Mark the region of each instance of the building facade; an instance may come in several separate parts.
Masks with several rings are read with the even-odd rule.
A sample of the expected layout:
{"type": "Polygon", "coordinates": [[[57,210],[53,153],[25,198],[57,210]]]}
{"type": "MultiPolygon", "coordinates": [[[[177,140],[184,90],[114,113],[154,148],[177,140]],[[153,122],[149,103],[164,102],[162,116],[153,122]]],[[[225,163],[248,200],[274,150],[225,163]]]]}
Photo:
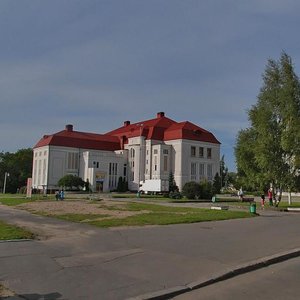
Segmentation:
{"type": "Polygon", "coordinates": [[[212,133],[190,122],[177,122],[166,117],[163,112],[158,112],[156,118],[132,124],[126,120],[122,127],[104,134],[98,134],[74,131],[72,125],[66,125],[65,130],[49,135],[43,136],[34,148],[32,187],[40,190],[57,189],[57,183],[60,178],[68,174],[80,176],[84,181],[88,180],[93,191],[108,192],[116,189],[120,177],[127,181],[129,189],[133,191],[139,190],[143,183],[159,182],[167,189],[169,174],[173,174],[176,183],[180,190],[187,181],[199,181],[206,179],[211,182],[220,167],[220,143],[212,133]]]}

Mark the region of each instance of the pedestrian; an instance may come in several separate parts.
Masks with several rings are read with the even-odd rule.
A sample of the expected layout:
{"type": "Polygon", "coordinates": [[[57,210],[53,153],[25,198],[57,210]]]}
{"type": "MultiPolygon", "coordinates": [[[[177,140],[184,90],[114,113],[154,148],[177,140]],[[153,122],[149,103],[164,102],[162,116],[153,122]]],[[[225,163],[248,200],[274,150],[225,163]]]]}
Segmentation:
{"type": "Polygon", "coordinates": [[[59,191],[57,189],[55,192],[55,197],[56,201],[58,201],[60,197],[59,191]]]}
{"type": "Polygon", "coordinates": [[[64,199],[64,190],[61,190],[59,194],[59,197],[62,202],[64,199]]]}
{"type": "Polygon", "coordinates": [[[273,196],[272,187],[270,187],[268,191],[268,194],[269,206],[273,206],[273,196]]]}
{"type": "Polygon", "coordinates": [[[263,210],[265,206],[265,196],[263,192],[261,195],[261,206],[263,210]]]}
{"type": "Polygon", "coordinates": [[[243,193],[242,186],[238,192],[239,199],[243,201],[243,193]]]}

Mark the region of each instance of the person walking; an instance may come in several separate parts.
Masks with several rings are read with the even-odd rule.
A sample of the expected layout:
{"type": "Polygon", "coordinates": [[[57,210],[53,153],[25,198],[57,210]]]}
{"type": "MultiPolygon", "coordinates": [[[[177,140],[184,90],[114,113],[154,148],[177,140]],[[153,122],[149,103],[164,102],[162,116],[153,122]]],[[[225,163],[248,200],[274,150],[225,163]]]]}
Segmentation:
{"type": "Polygon", "coordinates": [[[261,195],[261,206],[263,210],[265,207],[265,196],[263,192],[261,195]]]}
{"type": "Polygon", "coordinates": [[[268,191],[268,195],[269,205],[272,206],[273,206],[273,194],[271,186],[268,191]]]}

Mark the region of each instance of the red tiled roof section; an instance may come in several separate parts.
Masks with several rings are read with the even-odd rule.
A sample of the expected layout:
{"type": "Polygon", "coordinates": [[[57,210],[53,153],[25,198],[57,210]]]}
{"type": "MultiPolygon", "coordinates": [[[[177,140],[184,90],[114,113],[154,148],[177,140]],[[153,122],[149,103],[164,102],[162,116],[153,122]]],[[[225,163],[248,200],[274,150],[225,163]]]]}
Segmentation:
{"type": "Polygon", "coordinates": [[[164,116],[162,117],[148,120],[136,123],[121,127],[115,130],[109,132],[104,135],[107,135],[116,136],[120,137],[125,136],[128,138],[137,137],[141,135],[146,137],[146,139],[163,140],[164,132],[165,130],[173,124],[176,124],[176,122],[164,116]]]}
{"type": "Polygon", "coordinates": [[[89,133],[74,131],[63,130],[59,132],[52,135],[45,136],[33,147],[36,148],[49,145],[79,148],[86,149],[105,150],[110,151],[121,150],[120,140],[118,137],[99,134],[89,133]]]}
{"type": "Polygon", "coordinates": [[[164,140],[170,140],[183,139],[200,141],[212,143],[221,144],[212,133],[194,124],[187,121],[183,122],[177,123],[169,127],[164,133],[164,140]]]}

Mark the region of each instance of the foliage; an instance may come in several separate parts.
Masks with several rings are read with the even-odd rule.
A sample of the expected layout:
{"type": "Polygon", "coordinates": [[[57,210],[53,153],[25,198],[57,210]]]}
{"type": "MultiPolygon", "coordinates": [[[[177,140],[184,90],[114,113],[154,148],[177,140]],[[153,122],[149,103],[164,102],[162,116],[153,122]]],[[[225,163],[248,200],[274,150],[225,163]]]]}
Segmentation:
{"type": "Polygon", "coordinates": [[[169,192],[173,192],[177,191],[178,193],[179,189],[178,186],[176,184],[173,173],[171,171],[169,174],[169,192]]]}
{"type": "Polygon", "coordinates": [[[9,173],[6,183],[6,192],[11,193],[16,193],[21,187],[26,186],[27,182],[27,178],[32,177],[32,168],[33,152],[31,148],[26,149],[19,149],[16,153],[4,152],[0,152],[0,185],[1,189],[4,185],[5,172],[9,173]]]}
{"type": "Polygon", "coordinates": [[[181,199],[182,197],[181,193],[178,191],[171,191],[168,196],[169,198],[174,199],[181,199]]]}
{"type": "Polygon", "coordinates": [[[213,187],[212,191],[214,195],[215,194],[216,194],[220,193],[221,189],[222,182],[221,181],[221,176],[220,178],[219,173],[216,173],[215,178],[214,176],[213,187]]]}
{"type": "Polygon", "coordinates": [[[228,185],[228,168],[226,167],[224,155],[223,155],[220,161],[220,182],[221,188],[223,187],[227,187],[228,185]]]}
{"type": "Polygon", "coordinates": [[[201,196],[200,194],[201,199],[205,199],[210,200],[215,193],[214,192],[213,184],[210,182],[206,180],[204,180],[200,182],[200,184],[201,196]]]}
{"type": "Polygon", "coordinates": [[[299,80],[294,72],[291,58],[286,53],[282,53],[279,61],[269,60],[263,75],[263,85],[258,96],[257,103],[250,109],[248,113],[251,126],[247,129],[240,131],[237,138],[235,150],[237,164],[239,184],[243,184],[244,189],[252,188],[253,189],[262,190],[271,183],[275,189],[296,189],[299,178],[300,160],[300,85],[299,80]]]}
{"type": "Polygon", "coordinates": [[[201,197],[201,188],[199,184],[193,181],[192,181],[185,183],[184,187],[183,185],[182,193],[186,198],[191,199],[197,199],[201,197]]]}
{"type": "Polygon", "coordinates": [[[124,192],[128,191],[128,183],[125,178],[124,178],[120,176],[118,180],[117,190],[115,191],[120,192],[124,192]]]}
{"type": "Polygon", "coordinates": [[[64,176],[58,181],[58,186],[68,188],[72,190],[73,188],[79,189],[79,187],[81,187],[85,186],[85,182],[79,177],[71,174],[68,174],[64,176]]]}

